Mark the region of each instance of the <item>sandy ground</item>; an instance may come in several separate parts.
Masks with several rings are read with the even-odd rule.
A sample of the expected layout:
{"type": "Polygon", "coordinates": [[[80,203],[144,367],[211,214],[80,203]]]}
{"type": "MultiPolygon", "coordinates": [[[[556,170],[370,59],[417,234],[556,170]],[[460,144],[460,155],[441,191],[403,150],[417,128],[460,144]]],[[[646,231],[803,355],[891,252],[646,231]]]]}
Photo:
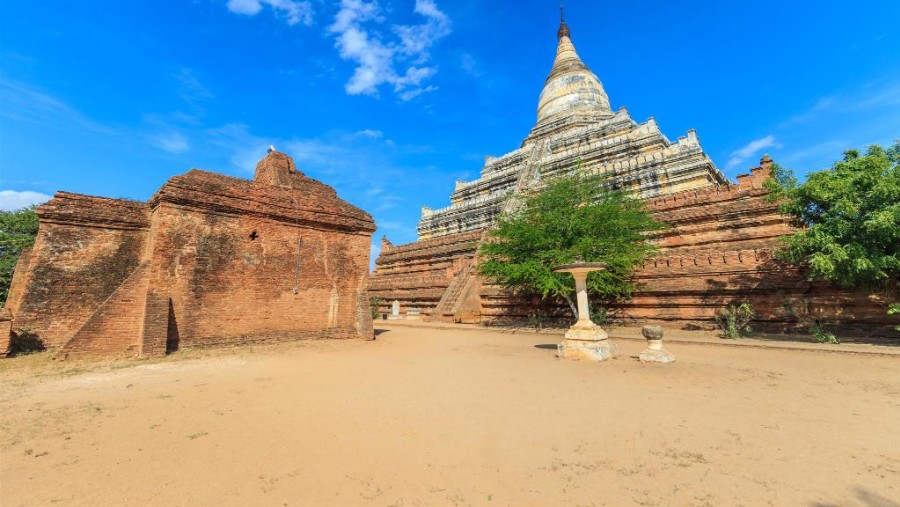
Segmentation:
{"type": "Polygon", "coordinates": [[[394,327],[374,341],[319,341],[205,353],[179,353],[160,362],[85,366],[28,364],[25,357],[0,372],[0,504],[9,507],[24,505],[132,505],[415,506],[420,505],[605,506],[897,506],[900,501],[900,357],[890,357],[674,344],[667,346],[679,359],[671,365],[641,364],[633,358],[644,346],[637,341],[620,340],[621,358],[600,365],[556,360],[549,336],[394,327]]]}

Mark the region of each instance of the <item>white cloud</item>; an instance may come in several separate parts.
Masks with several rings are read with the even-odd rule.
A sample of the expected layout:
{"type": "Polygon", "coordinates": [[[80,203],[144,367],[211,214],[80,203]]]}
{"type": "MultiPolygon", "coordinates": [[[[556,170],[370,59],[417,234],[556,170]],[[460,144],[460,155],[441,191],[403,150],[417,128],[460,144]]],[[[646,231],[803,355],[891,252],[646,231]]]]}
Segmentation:
{"type": "Polygon", "coordinates": [[[233,13],[242,15],[253,16],[262,11],[264,5],[269,6],[277,15],[285,17],[287,24],[293,26],[301,23],[307,26],[311,26],[313,19],[313,10],[312,5],[309,1],[303,0],[228,0],[227,5],[228,10],[233,13]]]}
{"type": "Polygon", "coordinates": [[[28,207],[37,204],[41,204],[50,200],[52,196],[37,192],[31,191],[0,190],[0,211],[13,211],[28,207]]]}
{"type": "Polygon", "coordinates": [[[380,139],[383,137],[383,133],[379,130],[367,129],[363,129],[355,133],[356,136],[373,139],[380,139]]]}
{"type": "Polygon", "coordinates": [[[780,147],[781,145],[777,143],[773,135],[768,135],[766,137],[752,141],[731,153],[731,157],[726,164],[726,169],[731,169],[741,164],[752,156],[769,147],[780,147]]]}
{"type": "Polygon", "coordinates": [[[436,74],[437,68],[423,65],[430,59],[429,50],[436,41],[451,32],[450,20],[432,0],[417,0],[413,11],[425,18],[425,22],[417,25],[396,25],[391,28],[400,41],[386,41],[386,35],[379,25],[384,22],[377,0],[341,0],[341,7],[328,31],[336,35],[336,46],[342,59],[354,62],[356,67],[350,79],[345,85],[346,92],[351,95],[377,95],[382,84],[392,85],[400,100],[407,101],[427,91],[433,91],[435,87],[420,87],[421,83],[436,74]],[[407,66],[402,73],[397,70],[396,66],[407,66]]]}
{"type": "Polygon", "coordinates": [[[180,133],[172,131],[155,136],[150,139],[151,144],[164,151],[176,154],[185,152],[189,150],[190,146],[186,138],[180,133]]]}
{"type": "Polygon", "coordinates": [[[115,135],[119,133],[86,117],[79,112],[62,101],[44,93],[25,84],[0,78],[0,115],[13,120],[25,122],[58,126],[66,124],[96,133],[110,135],[115,135]]]}
{"type": "Polygon", "coordinates": [[[238,123],[232,123],[220,127],[206,130],[208,142],[231,152],[230,162],[237,169],[245,173],[253,174],[258,161],[264,157],[268,146],[273,145],[279,147],[280,143],[275,140],[260,137],[250,133],[246,125],[238,123]]]}
{"type": "Polygon", "coordinates": [[[397,96],[403,101],[408,101],[422,94],[431,92],[436,91],[439,87],[432,85],[422,88],[418,88],[402,92],[397,96]]]}
{"type": "Polygon", "coordinates": [[[181,86],[180,94],[185,101],[192,105],[196,106],[198,101],[207,100],[214,96],[199,80],[192,69],[184,67],[180,69],[177,78],[181,86]]]}

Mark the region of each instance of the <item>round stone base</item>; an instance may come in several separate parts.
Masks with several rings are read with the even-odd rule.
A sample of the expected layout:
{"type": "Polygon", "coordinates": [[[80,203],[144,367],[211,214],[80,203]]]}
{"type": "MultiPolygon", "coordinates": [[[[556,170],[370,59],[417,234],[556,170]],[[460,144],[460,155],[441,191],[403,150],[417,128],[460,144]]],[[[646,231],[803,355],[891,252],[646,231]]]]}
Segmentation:
{"type": "Polygon", "coordinates": [[[641,362],[654,362],[669,363],[675,361],[675,356],[666,350],[661,348],[659,349],[652,349],[648,348],[641,353],[639,357],[641,362]]]}
{"type": "Polygon", "coordinates": [[[613,358],[617,355],[618,351],[616,344],[608,340],[574,340],[566,339],[558,345],[558,357],[564,359],[598,361],[603,361],[613,358]]]}

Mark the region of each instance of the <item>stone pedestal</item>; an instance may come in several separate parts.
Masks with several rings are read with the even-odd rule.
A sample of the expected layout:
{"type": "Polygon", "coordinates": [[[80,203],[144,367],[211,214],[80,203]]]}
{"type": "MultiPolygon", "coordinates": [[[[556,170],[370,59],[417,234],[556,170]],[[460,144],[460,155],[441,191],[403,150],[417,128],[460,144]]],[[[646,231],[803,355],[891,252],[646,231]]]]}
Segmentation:
{"type": "Polygon", "coordinates": [[[667,363],[675,361],[674,355],[664,349],[662,342],[663,334],[663,330],[660,326],[654,325],[642,326],[642,334],[648,341],[648,348],[641,352],[639,359],[643,362],[656,362],[667,363]]]}
{"type": "Polygon", "coordinates": [[[575,280],[578,309],[578,320],[565,334],[565,340],[558,345],[558,357],[565,359],[601,361],[613,358],[617,355],[618,350],[616,345],[608,339],[608,333],[590,320],[586,287],[586,280],[588,272],[603,269],[603,265],[598,263],[580,263],[559,267],[554,271],[571,272],[575,280]]]}
{"type": "Polygon", "coordinates": [[[391,313],[388,317],[389,320],[401,319],[402,317],[400,314],[400,302],[396,299],[392,304],[392,309],[391,313]]]}

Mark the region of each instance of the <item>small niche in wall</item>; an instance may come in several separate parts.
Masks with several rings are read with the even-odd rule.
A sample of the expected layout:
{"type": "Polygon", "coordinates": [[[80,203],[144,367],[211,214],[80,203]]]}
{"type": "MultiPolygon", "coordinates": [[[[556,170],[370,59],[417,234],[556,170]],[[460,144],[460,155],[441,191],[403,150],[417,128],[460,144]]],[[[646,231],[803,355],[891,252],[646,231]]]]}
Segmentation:
{"type": "Polygon", "coordinates": [[[257,231],[255,230],[254,230],[250,233],[249,238],[251,241],[255,241],[259,236],[257,231]]]}

